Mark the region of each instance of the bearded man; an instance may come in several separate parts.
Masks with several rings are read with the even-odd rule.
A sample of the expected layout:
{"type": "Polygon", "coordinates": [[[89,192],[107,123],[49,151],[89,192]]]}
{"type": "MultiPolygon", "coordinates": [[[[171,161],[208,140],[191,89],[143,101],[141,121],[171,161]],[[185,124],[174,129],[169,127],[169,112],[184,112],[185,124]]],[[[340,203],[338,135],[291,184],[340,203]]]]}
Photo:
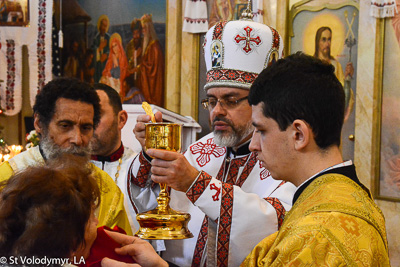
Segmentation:
{"type": "MultiPolygon", "coordinates": [[[[262,238],[276,231],[283,220],[285,211],[290,209],[295,187],[290,183],[274,180],[257,159],[257,154],[250,152],[249,146],[254,128],[251,123],[252,110],[247,100],[250,86],[259,73],[282,54],[283,44],[277,31],[265,25],[247,20],[218,23],[208,31],[205,37],[204,52],[207,69],[207,82],[205,86],[207,98],[202,101],[203,107],[208,109],[213,132],[189,146],[184,155],[171,151],[148,149],[146,155],[144,151],[134,160],[129,173],[131,180],[129,191],[133,192],[138,188],[152,190],[152,185],[148,181],[150,170],[152,181],[159,183],[165,183],[172,188],[170,207],[176,210],[190,213],[191,217],[188,227],[195,237],[183,240],[165,240],[166,250],[161,253],[163,258],[179,266],[238,266],[257,243],[262,238]],[[213,61],[213,51],[219,50],[222,57],[213,61]]],[[[134,132],[139,142],[144,148],[145,127],[144,123],[150,121],[150,115],[138,116],[134,132]]],[[[156,121],[162,121],[162,113],[156,113],[156,121]]]]}
{"type": "Polygon", "coordinates": [[[160,106],[163,106],[164,102],[164,57],[159,40],[158,40],[150,14],[144,14],[141,19],[143,38],[142,52],[141,61],[138,67],[139,81],[138,86],[147,102],[160,106]]]}
{"type": "Polygon", "coordinates": [[[123,145],[121,139],[121,131],[127,122],[128,116],[127,112],[123,110],[120,97],[116,90],[107,85],[101,83],[93,85],[100,99],[101,114],[99,123],[94,132],[90,145],[92,152],[91,162],[99,168],[108,173],[115,183],[121,190],[124,194],[124,203],[128,216],[129,221],[133,232],[137,230],[139,225],[136,220],[136,213],[129,201],[127,197],[126,186],[127,181],[126,178],[127,169],[129,165],[136,153],[129,148],[123,145]]]}
{"type": "MultiPolygon", "coordinates": [[[[37,95],[33,109],[34,113],[34,127],[40,137],[40,143],[39,145],[21,153],[0,165],[0,181],[10,178],[12,174],[21,171],[29,166],[44,165],[47,160],[54,159],[65,154],[72,154],[80,156],[85,160],[88,160],[90,154],[89,143],[98,124],[100,119],[100,111],[99,98],[93,88],[89,85],[72,78],[60,78],[49,82],[43,88],[37,95]]],[[[127,216],[124,207],[122,194],[109,175],[96,167],[91,165],[99,186],[101,194],[101,201],[96,213],[99,221],[98,226],[107,226],[111,228],[117,226],[125,230],[128,234],[132,234],[127,216]]]]}
{"type": "Polygon", "coordinates": [[[331,28],[325,26],[319,28],[316,33],[315,40],[315,49],[314,56],[331,64],[335,67],[335,74],[343,86],[345,77],[350,76],[352,77],[354,73],[354,68],[351,62],[347,63],[345,72],[344,74],[341,65],[331,54],[332,32],[331,28]]]}

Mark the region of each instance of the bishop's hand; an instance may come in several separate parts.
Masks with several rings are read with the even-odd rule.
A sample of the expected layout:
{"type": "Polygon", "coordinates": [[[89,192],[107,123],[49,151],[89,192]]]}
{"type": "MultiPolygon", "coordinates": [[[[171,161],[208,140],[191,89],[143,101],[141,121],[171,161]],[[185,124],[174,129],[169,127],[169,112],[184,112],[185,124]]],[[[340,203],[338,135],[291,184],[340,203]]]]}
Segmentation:
{"type": "MultiPolygon", "coordinates": [[[[145,123],[149,123],[151,121],[151,117],[149,115],[143,114],[145,115],[139,115],[137,118],[137,122],[133,130],[133,132],[136,138],[139,142],[142,148],[142,150],[144,150],[145,144],[145,123]]],[[[156,112],[155,115],[156,122],[162,122],[162,113],[160,112],[156,112]]]]}
{"type": "Polygon", "coordinates": [[[186,192],[190,187],[195,179],[198,177],[199,171],[190,164],[183,154],[171,151],[156,149],[150,149],[146,151],[148,155],[153,158],[151,165],[151,174],[152,172],[151,178],[154,182],[159,183],[164,183],[168,186],[178,191],[186,192]]]}

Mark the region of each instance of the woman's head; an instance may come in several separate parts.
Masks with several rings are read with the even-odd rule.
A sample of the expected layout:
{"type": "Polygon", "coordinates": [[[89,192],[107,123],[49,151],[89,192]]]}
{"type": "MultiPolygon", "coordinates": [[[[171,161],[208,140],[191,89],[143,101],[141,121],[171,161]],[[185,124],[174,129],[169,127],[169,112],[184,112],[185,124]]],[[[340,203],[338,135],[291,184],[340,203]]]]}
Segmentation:
{"type": "Polygon", "coordinates": [[[112,43],[111,42],[111,47],[113,54],[118,55],[119,55],[120,51],[120,47],[119,43],[117,39],[114,39],[112,43]]]}
{"type": "Polygon", "coordinates": [[[89,220],[100,199],[100,192],[96,181],[88,164],[82,163],[82,159],[69,155],[48,164],[48,166],[30,167],[16,174],[0,185],[0,255],[27,256],[41,256],[70,258],[74,251],[80,250],[85,244],[85,234],[89,220]]]}
{"type": "Polygon", "coordinates": [[[123,50],[122,45],[122,41],[121,36],[117,33],[115,33],[111,35],[110,40],[109,47],[110,45],[110,51],[114,54],[118,56],[123,50]]]}

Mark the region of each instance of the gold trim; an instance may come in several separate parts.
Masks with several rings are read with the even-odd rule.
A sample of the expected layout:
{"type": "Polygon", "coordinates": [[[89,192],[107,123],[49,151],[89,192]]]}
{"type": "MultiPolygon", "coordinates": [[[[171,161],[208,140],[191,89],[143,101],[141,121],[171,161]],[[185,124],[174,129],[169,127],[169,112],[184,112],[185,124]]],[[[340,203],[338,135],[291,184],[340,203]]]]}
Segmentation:
{"type": "Polygon", "coordinates": [[[199,34],[195,34],[184,32],[182,34],[181,46],[182,44],[181,62],[181,66],[180,73],[181,71],[180,89],[181,87],[180,96],[180,114],[190,116],[196,118],[197,111],[198,107],[198,90],[199,86],[198,82],[199,76],[198,74],[199,70],[199,53],[200,45],[199,34]]]}
{"type": "MultiPolygon", "coordinates": [[[[292,21],[290,19],[290,5],[289,0],[285,0],[287,1],[284,3],[282,2],[278,3],[278,9],[282,5],[284,5],[285,10],[284,19],[285,20],[284,29],[281,35],[281,36],[283,39],[284,47],[283,51],[284,53],[283,57],[287,56],[290,52],[289,47],[290,49],[289,38],[289,31],[290,25],[292,21]]],[[[277,27],[278,32],[280,32],[278,28],[278,21],[276,29],[277,27]]],[[[278,10],[277,14],[278,17],[279,12],[278,10]]]]}
{"type": "MultiPolygon", "coordinates": [[[[286,54],[289,55],[291,50],[291,42],[293,35],[294,37],[293,26],[293,22],[295,18],[300,12],[304,11],[317,12],[326,9],[334,10],[339,9],[346,6],[351,6],[355,7],[359,12],[359,4],[356,2],[352,0],[346,1],[341,2],[343,3],[336,4],[338,3],[333,4],[328,2],[318,5],[312,6],[303,6],[309,3],[315,1],[313,0],[304,0],[302,1],[297,3],[293,5],[291,9],[289,11],[289,20],[287,32],[287,37],[288,43],[287,47],[286,54]]],[[[315,0],[316,3],[322,2],[324,1],[319,0],[315,0]]]]}
{"type": "Polygon", "coordinates": [[[164,102],[163,104],[166,109],[168,105],[167,100],[168,77],[169,72],[168,71],[168,63],[169,63],[168,59],[169,53],[168,39],[169,31],[168,33],[169,28],[168,28],[170,4],[170,0],[166,0],[166,17],[165,34],[166,32],[165,39],[165,47],[164,64],[165,62],[164,69],[164,94],[164,102]]]}
{"type": "Polygon", "coordinates": [[[182,43],[182,23],[183,19],[182,10],[182,1],[176,1],[168,0],[167,3],[166,40],[165,80],[164,107],[176,113],[181,113],[180,107],[181,81],[181,65],[182,43]]]}
{"type": "Polygon", "coordinates": [[[373,176],[372,191],[375,198],[395,202],[400,202],[400,198],[384,196],[380,195],[380,186],[381,146],[382,113],[383,78],[384,64],[385,35],[385,27],[386,19],[379,18],[376,22],[376,37],[375,35],[376,42],[375,46],[374,79],[373,104],[373,118],[372,125],[373,123],[372,141],[371,172],[373,176]]]}
{"type": "Polygon", "coordinates": [[[371,168],[371,172],[373,176],[373,183],[371,184],[371,188],[375,198],[379,198],[380,168],[381,125],[382,96],[383,82],[383,62],[385,38],[384,36],[385,26],[385,20],[379,17],[376,21],[376,35],[374,71],[374,78],[373,101],[373,122],[372,143],[371,168]]]}
{"type": "Polygon", "coordinates": [[[200,55],[202,48],[200,44],[200,34],[195,34],[197,35],[194,35],[195,48],[194,59],[195,69],[194,73],[193,82],[194,86],[192,88],[192,105],[194,108],[194,112],[193,116],[196,121],[198,121],[199,111],[199,102],[198,95],[199,97],[198,91],[200,90],[199,85],[199,78],[200,72],[199,74],[200,66],[200,55]]]}

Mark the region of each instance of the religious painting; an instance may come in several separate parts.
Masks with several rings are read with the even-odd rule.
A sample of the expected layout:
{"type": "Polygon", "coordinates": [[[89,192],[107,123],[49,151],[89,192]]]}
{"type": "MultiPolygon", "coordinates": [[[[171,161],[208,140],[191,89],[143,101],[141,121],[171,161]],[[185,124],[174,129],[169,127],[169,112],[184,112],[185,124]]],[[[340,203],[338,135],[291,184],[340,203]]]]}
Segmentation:
{"type": "MultiPolygon", "coordinates": [[[[346,106],[341,146],[343,158],[354,160],[354,144],[356,89],[357,79],[357,50],[359,13],[357,1],[302,1],[292,6],[291,12],[290,33],[289,47],[287,52],[290,54],[300,51],[316,57],[328,62],[334,66],[336,76],[343,86],[345,93],[346,106]]],[[[326,118],[329,119],[329,113],[326,118]]]]}
{"type": "MultiPolygon", "coordinates": [[[[210,28],[220,21],[225,21],[236,20],[240,19],[242,14],[247,7],[248,3],[248,0],[208,0],[207,3],[208,14],[209,20],[208,24],[210,28]]],[[[252,8],[255,21],[261,22],[263,21],[262,14],[262,8],[261,4],[257,1],[252,1],[252,8]]]]}
{"type": "Polygon", "coordinates": [[[212,67],[215,68],[220,68],[222,65],[222,58],[223,58],[221,53],[222,53],[223,46],[221,41],[217,39],[218,40],[213,41],[213,42],[211,45],[211,49],[212,67]]]}
{"type": "Polygon", "coordinates": [[[29,25],[29,0],[0,0],[0,26],[25,26],[29,25]]]}
{"type": "MultiPolygon", "coordinates": [[[[376,162],[375,171],[375,197],[381,199],[393,201],[400,201],[400,114],[399,110],[400,104],[400,91],[398,87],[400,80],[398,73],[400,66],[400,14],[395,14],[393,18],[381,19],[377,30],[377,35],[381,34],[384,36],[377,36],[378,40],[384,40],[376,43],[380,48],[377,57],[383,58],[381,71],[375,79],[381,79],[382,83],[379,88],[375,88],[378,102],[378,106],[376,111],[378,115],[375,129],[377,130],[377,139],[372,141],[377,147],[374,160],[376,162]]],[[[400,7],[400,1],[396,0],[398,10],[400,7]]]]}
{"type": "Polygon", "coordinates": [[[145,101],[160,106],[164,106],[165,54],[166,10],[166,0],[150,0],[146,1],[132,0],[110,2],[106,0],[69,0],[62,2],[62,23],[64,35],[64,46],[60,60],[61,76],[75,77],[92,84],[103,83],[113,87],[120,95],[123,104],[139,104],[145,101]]]}

